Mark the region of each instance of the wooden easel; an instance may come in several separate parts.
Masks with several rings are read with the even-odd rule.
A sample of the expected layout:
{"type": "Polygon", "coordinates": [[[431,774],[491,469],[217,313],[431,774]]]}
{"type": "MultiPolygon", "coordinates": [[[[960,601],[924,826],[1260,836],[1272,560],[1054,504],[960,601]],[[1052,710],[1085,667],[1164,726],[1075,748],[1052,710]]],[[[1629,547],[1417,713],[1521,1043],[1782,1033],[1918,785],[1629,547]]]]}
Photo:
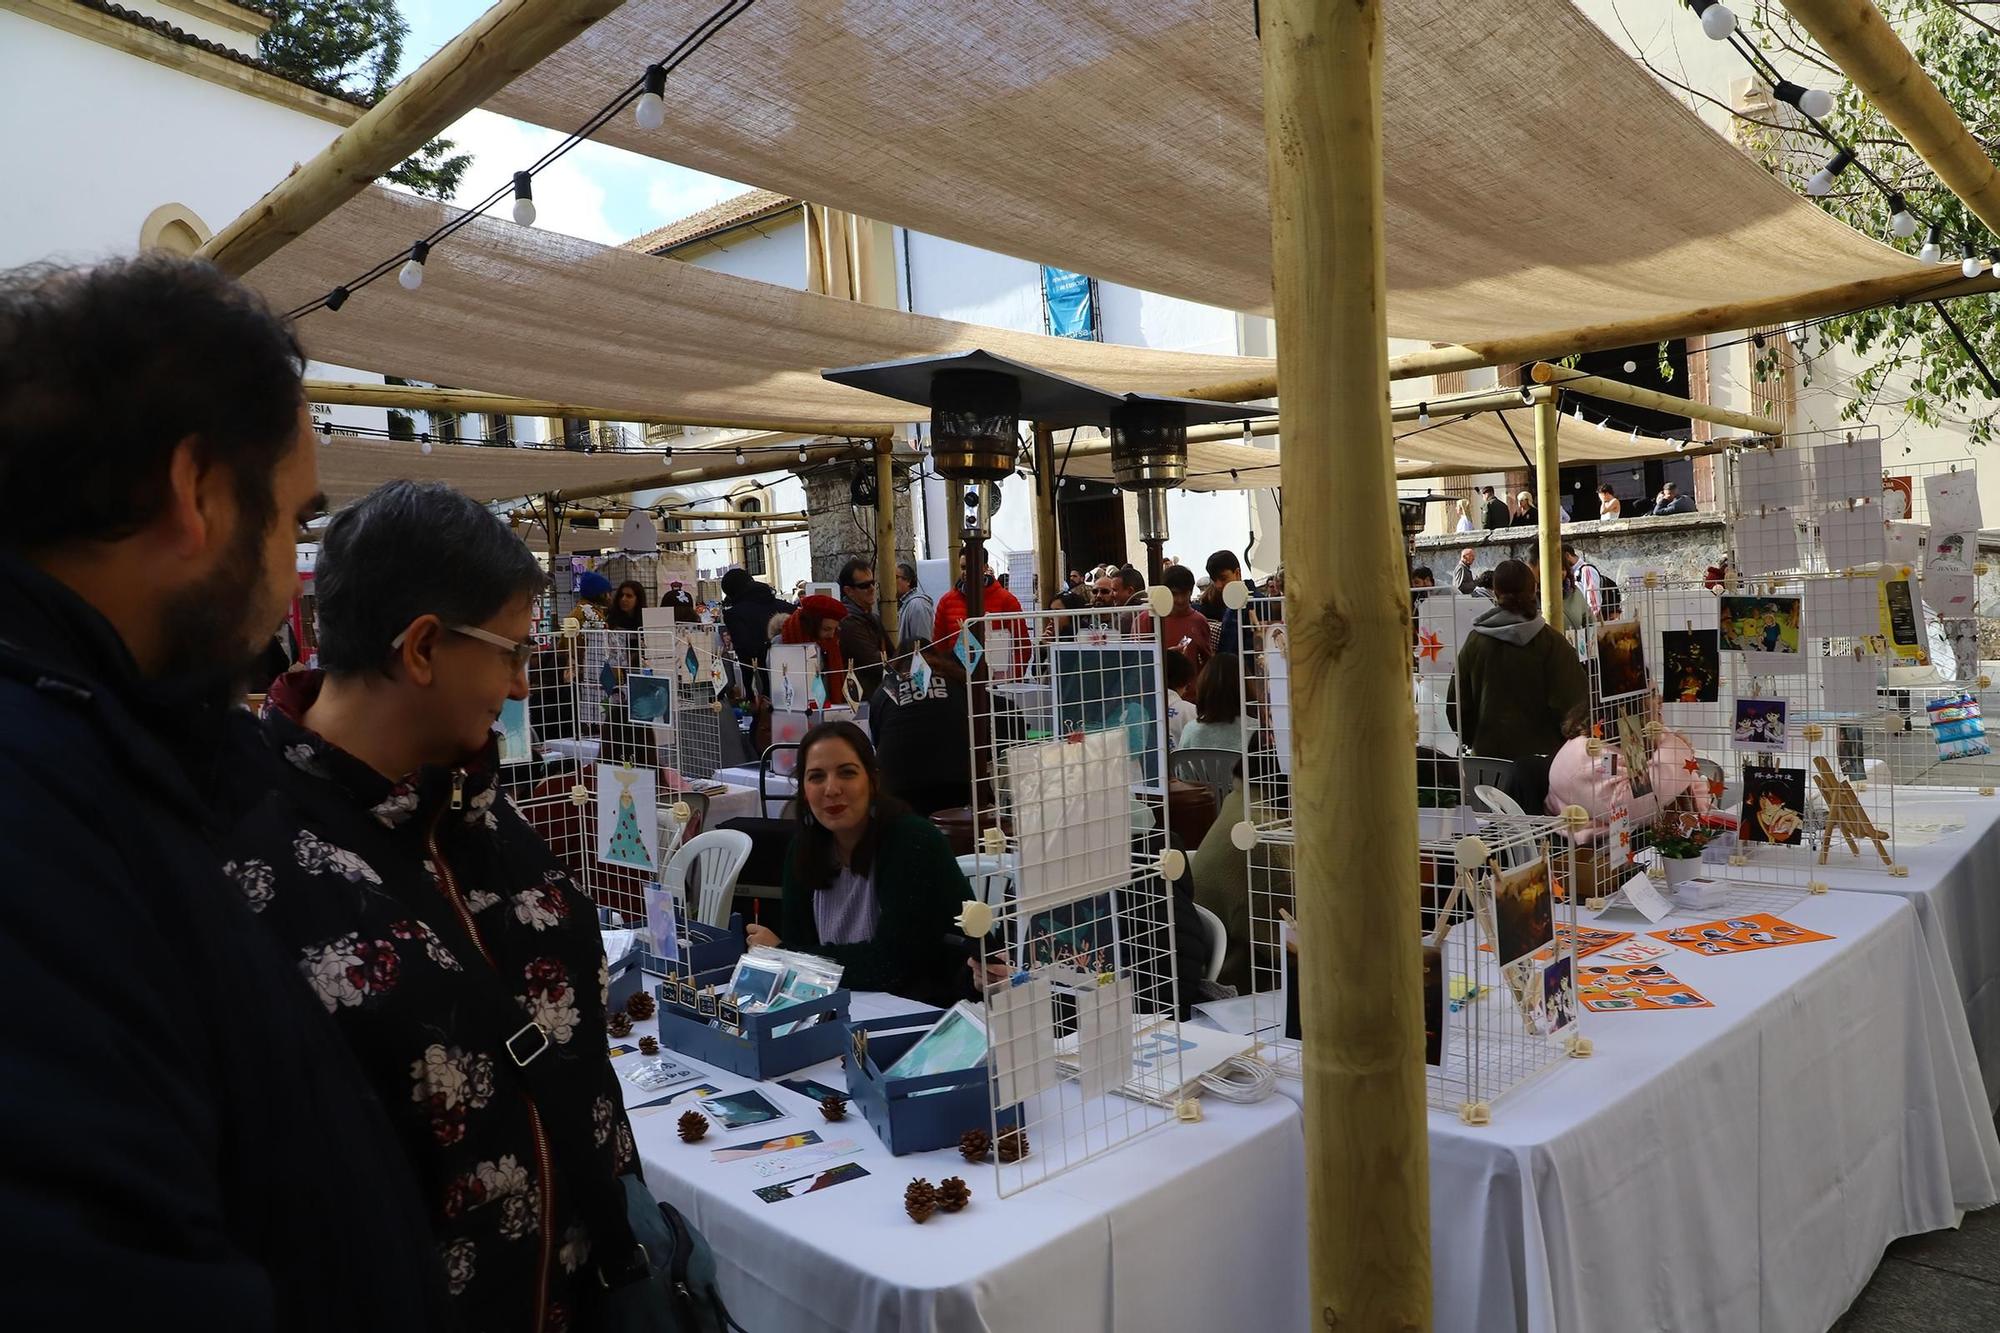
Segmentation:
{"type": "Polygon", "coordinates": [[[1874,826],[1862,806],[1851,784],[1837,775],[1824,756],[1817,755],[1813,757],[1815,781],[1827,803],[1827,818],[1820,845],[1818,863],[1827,864],[1832,839],[1837,831],[1843,837],[1855,855],[1861,854],[1858,839],[1870,841],[1886,866],[1893,861],[1882,840],[1890,835],[1874,826]]]}

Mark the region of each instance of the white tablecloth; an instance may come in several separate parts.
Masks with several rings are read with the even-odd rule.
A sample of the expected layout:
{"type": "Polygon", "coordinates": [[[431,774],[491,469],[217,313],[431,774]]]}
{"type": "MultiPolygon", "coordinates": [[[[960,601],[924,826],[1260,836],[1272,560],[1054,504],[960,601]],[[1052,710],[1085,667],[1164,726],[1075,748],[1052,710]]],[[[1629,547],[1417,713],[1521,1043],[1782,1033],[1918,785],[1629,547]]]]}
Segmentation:
{"type": "MultiPolygon", "coordinates": [[[[1679,951],[1660,962],[1715,1003],[1713,1009],[1585,1015],[1597,1052],[1495,1102],[1491,1125],[1476,1128],[1433,1112],[1430,1132],[1435,1326],[1441,1330],[1732,1330],[1824,1330],[1864,1285],[1890,1239],[1956,1224],[1960,1211],[2000,1202],[2000,1151],[1952,980],[1940,972],[1911,905],[1897,896],[1832,893],[1802,901],[1783,916],[1836,939],[1711,959],[1679,951]]],[[[1624,913],[1607,927],[1644,929],[1624,913]]]]}
{"type": "MultiPolygon", "coordinates": [[[[1295,1104],[1279,1096],[1247,1107],[1209,1099],[1202,1124],[1175,1124],[1006,1200],[995,1197],[993,1167],[968,1165],[954,1150],[892,1158],[855,1109],[843,1123],[827,1125],[810,1100],[772,1083],[757,1086],[792,1116],[684,1145],[673,1127],[682,1106],[636,1117],[633,1128],[653,1193],[687,1213],[716,1251],[721,1289],[734,1317],[757,1333],[964,1332],[1077,1333],[1084,1330],[1305,1329],[1303,1126],[1295,1104]],[[767,1205],[751,1191],[768,1182],[747,1162],[714,1164],[709,1149],[810,1128],[864,1145],[854,1161],[872,1174],[818,1193],[767,1205]],[[962,1175],[974,1194],[967,1210],[916,1226],[902,1212],[903,1190],[914,1176],[938,1180],[962,1175]]],[[[838,1060],[792,1075],[844,1087],[838,1060]]],[[[884,997],[857,996],[857,1015],[901,1011],[884,997]]],[[[753,1084],[720,1072],[709,1080],[729,1093],[753,1084]]],[[[650,1100],[627,1086],[627,1101],[650,1100]]]]}
{"type": "Polygon", "coordinates": [[[1899,786],[1894,794],[1895,823],[1963,822],[1964,828],[1943,834],[1921,833],[1922,844],[1897,843],[1896,860],[1909,868],[1908,878],[1894,878],[1879,870],[1842,870],[1837,852],[1822,877],[1836,889],[1903,896],[1915,903],[1925,935],[1952,970],[1954,983],[1963,1000],[1973,1045],[1979,1057],[1989,1108],[2000,1109],[2000,887],[2000,797],[1899,786]]]}
{"type": "MultiPolygon", "coordinates": [[[[759,767],[753,764],[716,769],[714,780],[746,788],[749,792],[748,808],[738,813],[754,815],[759,787],[759,767]]],[[[790,775],[773,773],[765,781],[765,789],[769,798],[768,809],[762,813],[771,818],[781,817],[785,803],[797,792],[796,782],[790,775]]]]}

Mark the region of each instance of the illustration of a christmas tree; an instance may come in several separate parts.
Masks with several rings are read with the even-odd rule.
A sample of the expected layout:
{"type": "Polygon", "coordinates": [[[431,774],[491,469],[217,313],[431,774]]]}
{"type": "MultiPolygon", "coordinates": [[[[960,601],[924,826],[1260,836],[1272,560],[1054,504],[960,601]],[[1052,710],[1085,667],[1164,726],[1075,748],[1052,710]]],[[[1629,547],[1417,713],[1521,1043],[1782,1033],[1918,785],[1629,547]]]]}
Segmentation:
{"type": "Polygon", "coordinates": [[[609,846],[609,860],[619,864],[650,870],[654,868],[639,828],[635,803],[630,786],[637,772],[621,772],[616,775],[621,784],[617,807],[617,813],[609,846]]]}

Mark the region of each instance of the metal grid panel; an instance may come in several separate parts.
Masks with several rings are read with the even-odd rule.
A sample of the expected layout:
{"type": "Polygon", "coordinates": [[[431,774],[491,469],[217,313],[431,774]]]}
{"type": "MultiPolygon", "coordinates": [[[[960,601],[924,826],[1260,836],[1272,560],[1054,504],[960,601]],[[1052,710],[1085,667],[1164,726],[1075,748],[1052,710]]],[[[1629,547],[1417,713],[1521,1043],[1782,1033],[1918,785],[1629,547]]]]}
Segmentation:
{"type": "Polygon", "coordinates": [[[1014,614],[971,620],[959,652],[974,659],[970,729],[974,760],[973,825],[978,846],[1005,871],[983,956],[1013,978],[988,992],[994,1139],[1005,1146],[1009,1128],[1024,1130],[1030,1151],[1009,1161],[996,1153],[996,1188],[1003,1197],[1031,1187],[1171,1121],[1184,1079],[1171,894],[1159,871],[1167,843],[1166,733],[1159,632],[1137,633],[1130,615],[1063,611],[1014,614]]]}

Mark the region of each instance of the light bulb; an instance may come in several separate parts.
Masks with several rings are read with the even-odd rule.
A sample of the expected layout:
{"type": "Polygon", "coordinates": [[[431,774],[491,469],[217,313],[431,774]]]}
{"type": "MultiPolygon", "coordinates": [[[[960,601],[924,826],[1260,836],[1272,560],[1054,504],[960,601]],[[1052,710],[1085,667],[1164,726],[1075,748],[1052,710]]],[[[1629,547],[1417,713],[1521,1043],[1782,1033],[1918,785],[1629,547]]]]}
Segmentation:
{"type": "Polygon", "coordinates": [[[1637,363],[1633,360],[1628,360],[1623,363],[1623,368],[1624,372],[1629,374],[1637,372],[1637,363]]]}
{"type": "Polygon", "coordinates": [[[802,445],[798,451],[798,461],[802,464],[808,462],[808,453],[806,448],[802,445]]]}
{"type": "Polygon", "coordinates": [[[1919,259],[1927,263],[1939,263],[1942,259],[1942,251],[1941,242],[1942,238],[1941,225],[1933,223],[1927,230],[1925,242],[1919,252],[1919,259]]]}
{"type": "Polygon", "coordinates": [[[320,444],[327,445],[331,443],[333,433],[331,423],[323,421],[317,424],[318,437],[320,444]]]}
{"type": "Polygon", "coordinates": [[[1418,424],[1425,424],[1429,422],[1430,418],[1427,403],[1420,403],[1417,418],[1418,424]]]}
{"type": "Polygon", "coordinates": [[[1823,89],[1814,88],[1805,90],[1798,103],[1798,108],[1803,114],[1814,119],[1822,119],[1831,113],[1834,103],[1832,94],[1823,89]]]}
{"type": "Polygon", "coordinates": [[[1807,181],[1805,188],[1807,193],[1814,197],[1823,197],[1831,191],[1835,178],[1853,162],[1855,156],[1850,149],[1842,147],[1807,181]]]}
{"type": "Polygon", "coordinates": [[[745,451],[739,447],[734,451],[734,461],[736,465],[744,465],[746,461],[745,451]]]}
{"type": "Polygon", "coordinates": [[[1243,438],[1242,442],[1245,447],[1251,447],[1253,443],[1253,436],[1251,423],[1246,420],[1243,424],[1243,438]]]}
{"type": "Polygon", "coordinates": [[[651,131],[661,129],[665,119],[665,106],[663,98],[666,74],[664,67],[657,64],[647,66],[644,75],[644,90],[634,105],[635,120],[641,129],[651,131]]]}
{"type": "Polygon", "coordinates": [[[420,440],[420,452],[427,456],[431,454],[433,449],[432,443],[427,436],[420,440]]]}
{"type": "Polygon", "coordinates": [[[1895,239],[1906,239],[1914,234],[1918,225],[1917,219],[1908,209],[1906,199],[1899,193],[1892,192],[1888,197],[1887,203],[1891,210],[1890,233],[1895,239]]]}
{"type": "Polygon", "coordinates": [[[532,175],[526,171],[516,171],[514,175],[514,201],[512,207],[512,216],[517,223],[524,226],[532,226],[536,219],[536,209],[532,194],[532,175]]]}
{"type": "Polygon", "coordinates": [[[1964,248],[1960,267],[1962,275],[1969,279],[1977,276],[1980,270],[1981,262],[1969,243],[1964,248]]]}
{"type": "Polygon", "coordinates": [[[1737,20],[1734,12],[1715,0],[1689,0],[1692,6],[1700,17],[1701,25],[1706,36],[1715,41],[1725,41],[1736,29],[1737,20]]]}
{"type": "Polygon", "coordinates": [[[406,261],[399,271],[398,276],[399,284],[406,290],[414,291],[421,287],[423,280],[423,265],[413,259],[406,261]]]}

